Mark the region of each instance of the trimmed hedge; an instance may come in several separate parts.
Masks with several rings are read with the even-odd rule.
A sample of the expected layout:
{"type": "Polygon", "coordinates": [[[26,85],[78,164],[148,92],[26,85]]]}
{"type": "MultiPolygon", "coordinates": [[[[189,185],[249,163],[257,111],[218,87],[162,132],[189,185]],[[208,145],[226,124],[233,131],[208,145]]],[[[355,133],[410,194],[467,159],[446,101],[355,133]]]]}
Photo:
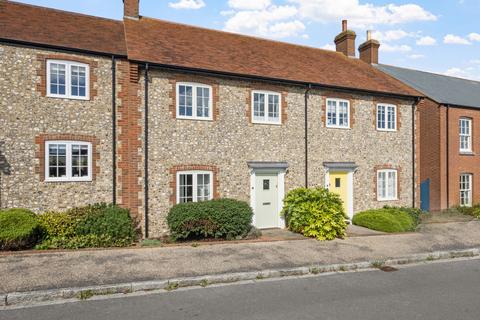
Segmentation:
{"type": "Polygon", "coordinates": [[[72,249],[102,247],[118,247],[131,245],[136,237],[134,226],[128,210],[113,205],[103,204],[95,204],[83,207],[75,208],[59,213],[49,212],[39,216],[40,223],[44,232],[42,243],[36,246],[37,249],[72,249]]]}
{"type": "Polygon", "coordinates": [[[229,240],[244,236],[250,231],[253,214],[252,210],[248,203],[232,199],[219,199],[207,201],[183,203],[173,206],[169,212],[167,220],[172,239],[209,238],[224,238],[229,240]]]}
{"type": "Polygon", "coordinates": [[[418,225],[419,219],[419,215],[418,211],[407,208],[385,207],[385,208],[373,210],[368,210],[354,215],[352,222],[353,224],[375,230],[390,233],[414,231],[418,225]]]}
{"type": "Polygon", "coordinates": [[[33,247],[39,239],[41,234],[41,229],[34,213],[25,209],[10,209],[8,210],[0,211],[0,250],[15,250],[28,249],[33,247]]]}
{"type": "Polygon", "coordinates": [[[324,188],[298,188],[289,192],[284,199],[284,207],[282,211],[287,223],[288,228],[293,232],[300,233],[307,237],[313,237],[319,240],[332,240],[336,238],[344,238],[347,225],[345,221],[347,217],[343,207],[343,203],[338,195],[329,191],[324,188]]]}

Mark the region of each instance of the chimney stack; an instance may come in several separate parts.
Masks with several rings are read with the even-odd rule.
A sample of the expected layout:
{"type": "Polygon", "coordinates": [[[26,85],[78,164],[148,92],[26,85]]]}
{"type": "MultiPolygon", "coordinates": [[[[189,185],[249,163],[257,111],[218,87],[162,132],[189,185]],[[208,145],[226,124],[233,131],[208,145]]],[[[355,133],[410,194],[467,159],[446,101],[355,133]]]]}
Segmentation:
{"type": "Polygon", "coordinates": [[[340,52],[349,57],[355,57],[356,48],[355,43],[356,35],[354,31],[348,29],[348,24],[347,20],[342,20],[342,32],[335,37],[336,51],[340,52]]]}
{"type": "Polygon", "coordinates": [[[139,1],[141,0],[123,0],[124,4],[124,17],[132,18],[134,19],[138,19],[139,17],[139,1]]]}
{"type": "Polygon", "coordinates": [[[367,31],[367,38],[366,42],[360,45],[358,49],[359,49],[360,55],[360,59],[365,62],[371,64],[378,64],[379,62],[379,51],[380,43],[376,40],[372,39],[372,33],[369,29],[369,31],[367,31]]]}

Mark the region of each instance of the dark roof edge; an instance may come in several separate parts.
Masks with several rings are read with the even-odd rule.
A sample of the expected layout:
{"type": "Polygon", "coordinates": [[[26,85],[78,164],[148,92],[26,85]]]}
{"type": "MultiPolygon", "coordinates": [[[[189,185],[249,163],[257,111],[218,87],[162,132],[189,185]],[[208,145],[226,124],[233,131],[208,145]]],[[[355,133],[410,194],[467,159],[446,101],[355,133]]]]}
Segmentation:
{"type": "Polygon", "coordinates": [[[282,79],[257,76],[253,75],[232,73],[196,68],[181,67],[179,66],[154,63],[146,61],[134,60],[130,59],[132,62],[145,65],[147,64],[151,67],[155,67],[172,71],[191,72],[205,75],[229,77],[230,78],[245,79],[282,84],[286,84],[304,87],[312,86],[313,87],[345,92],[352,92],[352,91],[361,93],[394,98],[407,99],[416,99],[423,98],[426,96],[408,95],[361,89],[346,87],[327,85],[319,83],[315,83],[282,79]]]}
{"type": "Polygon", "coordinates": [[[121,58],[127,58],[126,54],[113,53],[111,52],[95,51],[83,49],[74,48],[45,44],[26,41],[16,40],[12,39],[0,38],[0,43],[3,43],[11,45],[15,45],[34,48],[40,48],[49,49],[68,52],[80,53],[101,56],[106,56],[110,57],[113,56],[121,58]]]}
{"type": "Polygon", "coordinates": [[[446,75],[429,71],[422,70],[409,68],[386,64],[380,64],[379,62],[378,66],[383,66],[390,67],[398,69],[402,69],[404,70],[418,72],[427,74],[435,76],[443,77],[448,78],[474,82],[480,83],[480,81],[476,80],[458,77],[446,75]]]}

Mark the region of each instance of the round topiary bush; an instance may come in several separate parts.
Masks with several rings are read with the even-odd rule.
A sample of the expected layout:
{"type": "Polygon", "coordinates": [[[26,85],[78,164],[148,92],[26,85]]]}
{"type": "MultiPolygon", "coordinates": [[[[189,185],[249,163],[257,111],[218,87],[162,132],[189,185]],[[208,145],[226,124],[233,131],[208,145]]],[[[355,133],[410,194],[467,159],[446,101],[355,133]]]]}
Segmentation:
{"type": "Polygon", "coordinates": [[[25,209],[7,209],[9,210],[0,211],[0,250],[18,250],[32,248],[40,238],[41,234],[41,229],[34,213],[25,209]]]}
{"type": "Polygon", "coordinates": [[[300,233],[307,237],[313,237],[319,240],[331,240],[345,237],[345,233],[347,226],[345,221],[347,217],[343,208],[343,204],[338,195],[331,192],[324,188],[298,188],[289,192],[284,200],[284,207],[282,211],[289,229],[294,232],[300,233]]]}
{"type": "Polygon", "coordinates": [[[245,236],[250,230],[253,213],[251,208],[248,203],[231,199],[220,199],[201,202],[194,202],[178,204],[171,208],[167,218],[167,222],[170,230],[171,236],[174,240],[178,239],[201,238],[221,238],[232,239],[245,236]]]}
{"type": "Polygon", "coordinates": [[[407,210],[400,208],[387,208],[373,210],[369,210],[356,214],[353,218],[352,222],[356,225],[379,231],[388,232],[388,233],[401,232],[414,231],[418,223],[418,222],[407,210]]]}

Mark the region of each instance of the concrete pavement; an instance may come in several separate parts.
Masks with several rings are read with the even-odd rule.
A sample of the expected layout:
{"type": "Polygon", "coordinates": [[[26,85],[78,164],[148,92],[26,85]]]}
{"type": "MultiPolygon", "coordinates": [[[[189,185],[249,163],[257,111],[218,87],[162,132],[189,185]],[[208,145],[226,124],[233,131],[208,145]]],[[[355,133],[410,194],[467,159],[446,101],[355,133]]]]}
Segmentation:
{"type": "Polygon", "coordinates": [[[0,319],[5,320],[15,320],[32,319],[41,320],[70,319],[74,320],[89,319],[122,320],[140,319],[144,320],[157,319],[167,320],[174,319],[227,319],[231,320],[264,319],[286,320],[295,319],[396,319],[449,320],[459,319],[466,320],[475,320],[479,318],[480,306],[478,299],[480,284],[480,259],[455,262],[438,263],[409,267],[401,267],[395,272],[370,271],[295,279],[287,279],[272,281],[259,281],[255,283],[181,290],[156,294],[116,299],[104,299],[5,311],[0,311],[0,319]]]}
{"type": "Polygon", "coordinates": [[[438,251],[457,250],[480,247],[480,220],[464,223],[434,224],[424,226],[421,232],[417,233],[351,238],[326,242],[311,240],[209,245],[203,245],[196,247],[167,247],[131,249],[74,251],[70,252],[52,252],[40,254],[28,254],[0,255],[0,293],[24,292],[40,290],[92,286],[156,280],[164,280],[182,277],[191,277],[288,268],[361,262],[408,256],[416,254],[438,251]]]}

